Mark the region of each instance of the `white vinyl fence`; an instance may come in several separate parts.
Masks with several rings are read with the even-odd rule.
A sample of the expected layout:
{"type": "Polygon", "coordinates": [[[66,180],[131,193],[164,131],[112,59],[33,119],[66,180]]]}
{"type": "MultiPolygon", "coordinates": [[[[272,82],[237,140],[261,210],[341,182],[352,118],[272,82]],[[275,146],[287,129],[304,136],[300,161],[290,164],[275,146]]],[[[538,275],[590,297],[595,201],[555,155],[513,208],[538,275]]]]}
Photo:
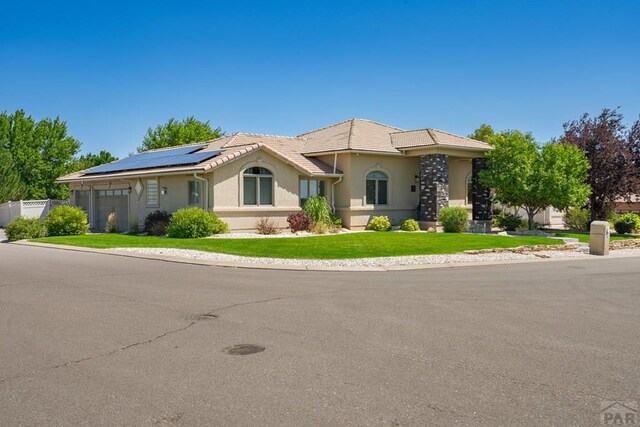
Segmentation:
{"type": "Polygon", "coordinates": [[[0,204],[0,227],[3,227],[10,222],[19,217],[34,218],[45,218],[51,209],[61,205],[68,205],[70,200],[57,200],[47,199],[45,200],[28,200],[12,201],[0,204]]]}

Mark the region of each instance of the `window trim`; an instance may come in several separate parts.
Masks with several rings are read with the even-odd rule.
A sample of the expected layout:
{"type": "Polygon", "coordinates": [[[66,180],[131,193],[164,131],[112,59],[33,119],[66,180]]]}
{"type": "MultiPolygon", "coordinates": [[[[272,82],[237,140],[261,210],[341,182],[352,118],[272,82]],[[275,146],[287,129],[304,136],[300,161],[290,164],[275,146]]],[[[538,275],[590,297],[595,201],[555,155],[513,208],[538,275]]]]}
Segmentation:
{"type": "Polygon", "coordinates": [[[262,165],[248,165],[242,169],[240,176],[240,182],[242,183],[239,196],[240,198],[240,205],[244,207],[252,207],[275,206],[275,175],[271,169],[262,165]],[[255,192],[256,204],[245,204],[245,178],[254,178],[256,181],[255,192]],[[271,203],[267,204],[261,204],[261,178],[269,178],[271,181],[271,203]],[[257,174],[247,173],[248,170],[254,168],[260,168],[270,173],[268,174],[257,174]]]}
{"type": "Polygon", "coordinates": [[[366,206],[391,206],[390,199],[391,199],[390,194],[390,177],[389,173],[385,170],[378,166],[369,170],[365,173],[364,204],[366,206]],[[375,188],[374,203],[368,203],[367,196],[367,184],[370,180],[375,182],[375,188]],[[386,188],[387,192],[386,197],[386,203],[379,203],[379,195],[378,197],[379,189],[379,181],[386,181],[386,188]],[[377,178],[369,178],[369,174],[370,175],[377,172],[383,174],[387,179],[377,178]]]}

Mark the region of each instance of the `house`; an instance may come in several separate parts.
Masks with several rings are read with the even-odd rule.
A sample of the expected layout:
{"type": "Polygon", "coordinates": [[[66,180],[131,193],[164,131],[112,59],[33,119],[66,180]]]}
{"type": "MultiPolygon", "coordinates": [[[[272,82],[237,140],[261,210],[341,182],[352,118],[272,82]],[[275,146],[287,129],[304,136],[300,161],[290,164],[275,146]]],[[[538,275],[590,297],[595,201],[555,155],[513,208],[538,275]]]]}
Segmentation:
{"type": "Polygon", "coordinates": [[[133,221],[142,221],[149,212],[159,209],[171,212],[187,206],[196,206],[215,211],[234,230],[254,230],[257,219],[269,217],[285,228],[287,214],[298,211],[308,196],[321,195],[326,197],[347,228],[363,230],[372,216],[387,215],[394,224],[405,218],[418,219],[423,227],[436,225],[439,210],[446,206],[461,206],[468,209],[473,225],[480,228],[490,226],[491,216],[490,193],[478,180],[478,174],[484,166],[484,154],[493,148],[488,144],[435,129],[404,130],[365,119],[351,119],[293,137],[242,133],[236,133],[201,143],[144,152],[118,161],[61,177],[56,182],[71,184],[71,203],[85,209],[94,230],[104,230],[108,213],[116,211],[119,229],[126,230],[133,221]]]}
{"type": "Polygon", "coordinates": [[[640,214],[640,196],[636,195],[631,195],[627,198],[622,198],[617,200],[615,208],[615,212],[619,214],[628,213],[630,212],[640,214]]]}

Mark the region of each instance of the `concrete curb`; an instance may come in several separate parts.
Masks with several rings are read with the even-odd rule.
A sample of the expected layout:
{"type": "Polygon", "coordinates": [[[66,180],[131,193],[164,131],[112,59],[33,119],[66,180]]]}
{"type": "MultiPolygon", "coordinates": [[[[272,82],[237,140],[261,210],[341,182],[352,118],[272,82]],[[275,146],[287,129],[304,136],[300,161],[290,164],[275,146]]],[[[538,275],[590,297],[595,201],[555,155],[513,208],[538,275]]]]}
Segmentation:
{"type": "Polygon", "coordinates": [[[117,251],[109,249],[99,249],[74,246],[32,242],[24,240],[11,243],[21,245],[71,251],[101,254],[176,263],[225,268],[297,271],[335,272],[384,272],[431,269],[436,268],[447,268],[500,265],[571,261],[590,261],[640,257],[640,255],[619,255],[614,257],[598,256],[591,256],[584,258],[542,258],[515,260],[491,261],[484,261],[460,263],[426,264],[368,267],[342,267],[284,264],[225,262],[226,261],[207,260],[152,254],[145,254],[130,252],[117,251]]]}

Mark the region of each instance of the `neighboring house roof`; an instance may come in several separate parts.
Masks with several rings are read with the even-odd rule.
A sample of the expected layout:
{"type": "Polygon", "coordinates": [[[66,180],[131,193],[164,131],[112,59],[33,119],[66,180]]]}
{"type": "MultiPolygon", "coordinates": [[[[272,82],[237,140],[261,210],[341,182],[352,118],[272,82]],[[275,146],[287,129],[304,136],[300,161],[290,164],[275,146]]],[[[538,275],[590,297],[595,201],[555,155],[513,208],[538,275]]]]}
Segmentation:
{"type": "MultiPolygon", "coordinates": [[[[86,180],[98,180],[185,173],[198,173],[207,172],[237,159],[257,150],[266,151],[297,169],[301,174],[311,176],[329,176],[342,175],[342,171],[336,170],[330,165],[313,156],[325,153],[353,151],[401,155],[404,151],[421,147],[437,146],[452,147],[477,151],[486,151],[493,148],[488,144],[435,129],[427,129],[407,131],[365,119],[352,119],[302,134],[296,137],[245,133],[237,133],[223,136],[214,140],[190,144],[197,148],[197,154],[212,151],[221,151],[213,156],[199,163],[186,165],[170,165],[144,169],[112,171],[100,174],[92,174],[90,170],[81,171],[59,178],[57,182],[74,182],[86,180]]],[[[170,147],[165,149],[149,150],[144,153],[150,153],[177,148],[170,147]]]]}

